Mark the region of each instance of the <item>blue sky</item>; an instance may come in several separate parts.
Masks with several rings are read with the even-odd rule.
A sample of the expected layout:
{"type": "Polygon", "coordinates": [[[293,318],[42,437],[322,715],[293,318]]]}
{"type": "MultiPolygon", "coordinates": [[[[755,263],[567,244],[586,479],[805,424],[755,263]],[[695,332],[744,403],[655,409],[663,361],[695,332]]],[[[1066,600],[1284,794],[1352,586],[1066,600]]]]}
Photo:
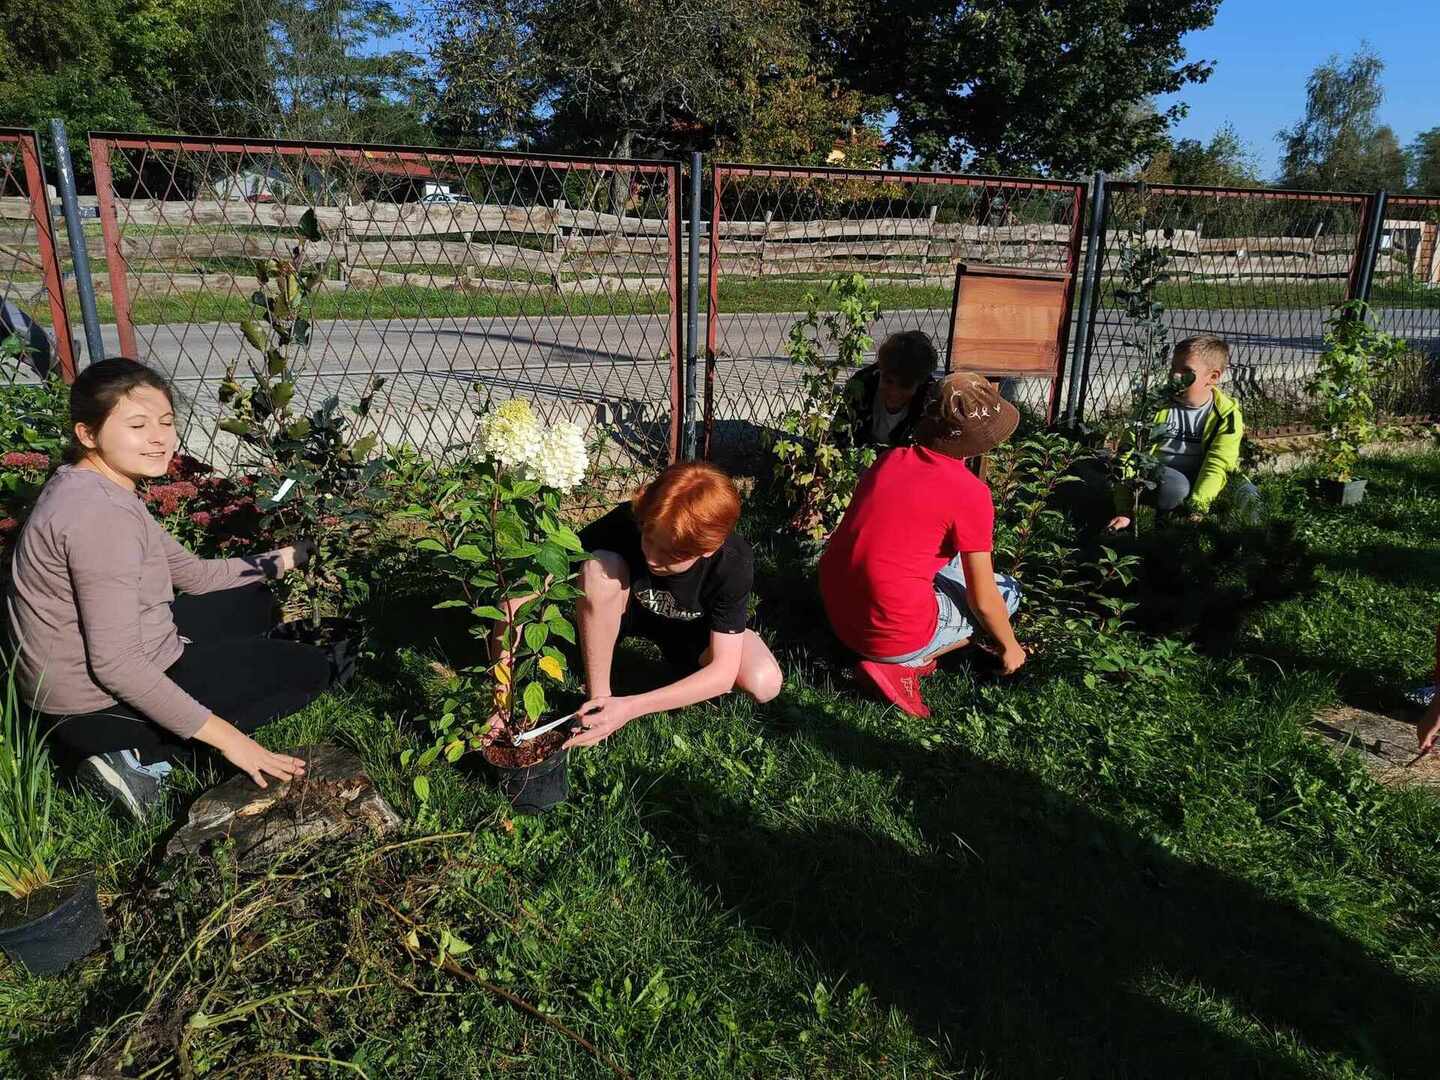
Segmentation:
{"type": "Polygon", "coordinates": [[[1378,116],[1394,128],[1405,146],[1417,132],[1440,125],[1440,0],[1223,0],[1213,26],[1183,39],[1189,56],[1217,62],[1210,81],[1159,101],[1164,106],[1178,98],[1190,105],[1190,114],[1175,127],[1174,136],[1205,140],[1228,119],[1258,159],[1263,176],[1271,177],[1278,171],[1279,147],[1275,135],[1303,115],[1306,79],[1312,69],[1336,51],[1346,57],[1367,39],[1387,66],[1383,77],[1386,96],[1378,116]]]}

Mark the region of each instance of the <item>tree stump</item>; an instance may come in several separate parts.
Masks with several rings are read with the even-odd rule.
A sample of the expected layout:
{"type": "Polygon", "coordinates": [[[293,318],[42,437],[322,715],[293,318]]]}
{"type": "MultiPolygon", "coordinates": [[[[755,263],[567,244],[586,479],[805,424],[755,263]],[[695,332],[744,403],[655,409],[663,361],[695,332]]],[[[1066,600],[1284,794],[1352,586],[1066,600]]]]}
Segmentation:
{"type": "Polygon", "coordinates": [[[391,832],[401,824],[401,819],[374,787],[357,755],[347,749],[325,744],[286,751],[308,762],[305,776],[291,782],[269,781],[269,787],[261,789],[245,774],[236,775],[199,796],[189,810],[188,821],[169,839],[164,858],[203,853],[215,841],[230,837],[235,843],[235,856],[241,864],[269,859],[292,847],[306,842],[338,840],[363,831],[375,836],[391,832]]]}

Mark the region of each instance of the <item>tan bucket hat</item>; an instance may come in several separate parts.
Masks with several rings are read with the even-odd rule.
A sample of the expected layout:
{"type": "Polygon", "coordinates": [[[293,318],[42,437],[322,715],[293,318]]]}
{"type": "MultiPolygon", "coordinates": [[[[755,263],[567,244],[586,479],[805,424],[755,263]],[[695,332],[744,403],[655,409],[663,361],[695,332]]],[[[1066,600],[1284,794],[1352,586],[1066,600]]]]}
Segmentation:
{"type": "Polygon", "coordinates": [[[959,372],[948,375],[933,388],[916,428],[915,438],[917,445],[957,458],[970,458],[984,453],[1006,440],[1017,428],[1021,416],[1014,405],[1001,398],[997,387],[981,375],[971,372],[959,372]]]}

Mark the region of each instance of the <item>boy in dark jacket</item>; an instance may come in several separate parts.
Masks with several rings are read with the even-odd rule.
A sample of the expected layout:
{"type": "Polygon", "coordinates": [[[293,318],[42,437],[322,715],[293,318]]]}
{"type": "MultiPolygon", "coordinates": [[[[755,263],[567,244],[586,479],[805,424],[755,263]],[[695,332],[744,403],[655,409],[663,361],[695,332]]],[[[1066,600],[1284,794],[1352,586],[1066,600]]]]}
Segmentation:
{"type": "Polygon", "coordinates": [[[890,335],[879,347],[876,362],[863,368],[847,381],[842,404],[833,426],[837,445],[844,447],[875,447],[880,450],[910,444],[939,362],[938,354],[929,337],[921,331],[906,331],[890,335]]]}

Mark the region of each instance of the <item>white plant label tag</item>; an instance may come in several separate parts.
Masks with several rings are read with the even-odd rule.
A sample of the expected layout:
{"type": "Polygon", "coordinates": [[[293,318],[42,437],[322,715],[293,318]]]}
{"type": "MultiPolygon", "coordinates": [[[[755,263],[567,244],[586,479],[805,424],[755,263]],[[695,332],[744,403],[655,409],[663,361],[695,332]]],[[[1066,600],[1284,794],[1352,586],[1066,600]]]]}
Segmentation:
{"type": "Polygon", "coordinates": [[[294,478],[287,478],[275,494],[271,498],[272,503],[277,505],[282,502],[285,497],[295,484],[294,478]]]}

